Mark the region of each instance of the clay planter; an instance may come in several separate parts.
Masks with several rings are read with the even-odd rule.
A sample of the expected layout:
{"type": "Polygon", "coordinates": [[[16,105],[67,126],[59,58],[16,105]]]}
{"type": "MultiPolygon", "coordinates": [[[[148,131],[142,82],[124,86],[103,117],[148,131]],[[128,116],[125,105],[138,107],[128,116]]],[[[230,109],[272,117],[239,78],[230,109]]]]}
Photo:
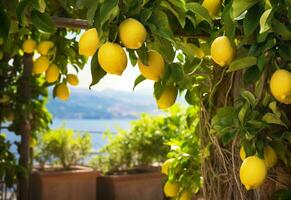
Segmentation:
{"type": "Polygon", "coordinates": [[[73,170],[65,171],[40,171],[34,170],[31,175],[30,199],[33,200],[96,200],[96,178],[99,173],[90,168],[83,167],[77,166],[73,170]]]}
{"type": "Polygon", "coordinates": [[[164,200],[163,191],[163,182],[165,177],[158,170],[152,171],[154,170],[134,170],[138,173],[133,174],[113,175],[97,176],[97,200],[164,200]]]}

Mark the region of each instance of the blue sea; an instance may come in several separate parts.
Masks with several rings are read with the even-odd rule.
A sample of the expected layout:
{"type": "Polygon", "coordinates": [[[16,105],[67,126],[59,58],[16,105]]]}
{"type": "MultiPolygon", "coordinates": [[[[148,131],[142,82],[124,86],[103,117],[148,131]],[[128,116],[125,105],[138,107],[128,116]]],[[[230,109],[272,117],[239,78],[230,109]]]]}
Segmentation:
{"type": "MultiPolygon", "coordinates": [[[[105,145],[108,141],[106,137],[104,137],[102,133],[108,130],[115,134],[117,133],[118,129],[122,129],[127,130],[130,128],[130,123],[133,119],[108,119],[104,120],[94,119],[54,119],[52,124],[51,127],[53,129],[60,127],[64,125],[68,128],[75,130],[76,132],[81,131],[87,132],[91,133],[92,142],[94,150],[96,151],[105,145]]],[[[9,132],[6,130],[2,130],[1,132],[6,134],[7,135],[7,139],[11,141],[12,142],[21,140],[20,139],[20,137],[15,135],[14,133],[9,132]]],[[[12,151],[16,152],[16,148],[17,147],[13,146],[12,151]]]]}

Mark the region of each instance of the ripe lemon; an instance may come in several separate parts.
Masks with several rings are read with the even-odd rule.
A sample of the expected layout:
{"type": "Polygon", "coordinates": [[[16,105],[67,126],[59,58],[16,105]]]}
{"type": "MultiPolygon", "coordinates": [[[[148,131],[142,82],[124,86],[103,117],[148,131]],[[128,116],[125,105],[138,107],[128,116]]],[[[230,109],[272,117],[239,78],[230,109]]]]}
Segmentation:
{"type": "Polygon", "coordinates": [[[164,192],[167,198],[168,197],[176,197],[179,191],[179,185],[176,183],[170,183],[168,180],[164,186],[164,192]]]}
{"type": "Polygon", "coordinates": [[[202,6],[206,8],[208,11],[209,15],[213,18],[216,16],[217,16],[218,13],[221,6],[221,0],[204,0],[202,4],[202,6]]]}
{"type": "Polygon", "coordinates": [[[79,53],[80,55],[89,56],[93,56],[97,50],[99,46],[99,38],[98,33],[96,29],[97,28],[92,28],[83,33],[81,37],[80,36],[79,45],[79,53]]]}
{"type": "Polygon", "coordinates": [[[79,83],[78,77],[76,75],[72,74],[67,74],[67,79],[68,83],[74,86],[77,86],[79,83]]]}
{"type": "Polygon", "coordinates": [[[35,60],[33,64],[33,73],[36,74],[40,74],[44,72],[48,69],[50,62],[47,56],[41,56],[35,60]]]}
{"type": "Polygon", "coordinates": [[[240,148],[240,157],[242,161],[246,158],[246,153],[243,146],[240,148]]]}
{"type": "Polygon", "coordinates": [[[264,159],[267,169],[269,169],[276,165],[277,161],[277,155],[273,148],[269,146],[266,146],[264,149],[264,159]]]}
{"type": "Polygon", "coordinates": [[[57,81],[59,77],[60,73],[59,68],[58,69],[57,65],[53,64],[51,64],[47,70],[46,73],[46,80],[49,84],[50,83],[57,81]]]}
{"type": "Polygon", "coordinates": [[[169,87],[166,87],[159,99],[156,100],[157,104],[159,109],[164,109],[168,108],[174,104],[175,103],[178,91],[176,87],[172,86],[167,86],[169,87]]]}
{"type": "Polygon", "coordinates": [[[211,56],[215,63],[216,63],[222,67],[223,67],[230,64],[232,61],[235,55],[235,50],[231,43],[231,42],[227,36],[220,36],[222,37],[217,37],[213,42],[211,46],[211,56]]]}
{"type": "Polygon", "coordinates": [[[56,86],[56,97],[57,97],[61,100],[65,101],[68,100],[68,99],[70,95],[70,91],[69,89],[65,83],[62,83],[56,86]]]}
{"type": "Polygon", "coordinates": [[[165,161],[162,165],[161,172],[166,175],[168,175],[168,172],[169,168],[172,164],[174,160],[175,159],[169,159],[165,161]]]}
{"type": "Polygon", "coordinates": [[[127,59],[126,54],[122,47],[115,43],[107,42],[101,46],[98,52],[98,61],[103,70],[110,74],[112,74],[121,75],[125,69],[127,65],[127,59]]]}
{"type": "Polygon", "coordinates": [[[28,39],[24,41],[22,45],[22,48],[23,52],[30,54],[33,53],[37,46],[37,44],[35,40],[31,39],[28,39]]]}
{"type": "Polygon", "coordinates": [[[3,104],[7,103],[10,99],[11,98],[7,95],[5,93],[0,99],[0,103],[4,103],[3,104]]]}
{"type": "Polygon", "coordinates": [[[291,103],[291,75],[289,71],[281,69],[280,69],[276,71],[275,71],[272,76],[270,82],[270,89],[272,94],[276,100],[282,103],[289,104],[291,103]]]}
{"type": "Polygon", "coordinates": [[[37,47],[37,49],[38,53],[39,53],[44,56],[48,55],[49,51],[54,47],[54,43],[50,41],[42,41],[42,43],[41,41],[37,47]]]}
{"type": "Polygon", "coordinates": [[[119,25],[119,37],[123,45],[127,48],[132,49],[136,49],[140,48],[146,39],[147,33],[145,28],[144,25],[137,20],[132,18],[129,18],[125,20],[119,25]]]}
{"type": "Polygon", "coordinates": [[[251,157],[247,157],[243,162],[240,168],[240,179],[242,183],[246,188],[247,190],[254,189],[255,189],[262,185],[266,177],[267,173],[267,168],[265,164],[264,160],[263,160],[256,156],[249,156],[251,157]]]}
{"type": "Polygon", "coordinates": [[[187,191],[183,191],[180,196],[179,199],[180,200],[191,200],[191,194],[187,191]]]}
{"type": "Polygon", "coordinates": [[[138,63],[139,69],[141,73],[145,78],[156,81],[159,81],[162,77],[164,73],[165,69],[165,64],[162,56],[156,51],[150,51],[148,55],[148,65],[144,65],[141,60],[142,59],[138,59],[138,63]]]}

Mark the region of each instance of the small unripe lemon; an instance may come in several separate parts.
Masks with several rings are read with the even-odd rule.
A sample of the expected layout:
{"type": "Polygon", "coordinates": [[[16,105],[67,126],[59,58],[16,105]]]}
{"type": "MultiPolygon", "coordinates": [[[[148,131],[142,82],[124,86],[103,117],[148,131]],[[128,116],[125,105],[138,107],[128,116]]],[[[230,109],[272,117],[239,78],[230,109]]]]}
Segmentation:
{"type": "Polygon", "coordinates": [[[48,58],[49,57],[43,56],[41,56],[35,60],[33,64],[33,73],[36,74],[40,74],[44,72],[48,69],[50,62],[48,58]]]}
{"type": "Polygon", "coordinates": [[[267,169],[269,169],[276,165],[277,161],[277,155],[273,148],[269,146],[266,146],[264,149],[264,159],[267,169]]]}
{"type": "Polygon", "coordinates": [[[52,63],[46,71],[46,80],[48,83],[52,83],[58,80],[60,74],[59,67],[58,69],[57,65],[53,64],[52,63]]]}
{"type": "Polygon", "coordinates": [[[175,159],[169,159],[165,161],[162,165],[161,172],[166,175],[168,175],[169,168],[172,164],[174,160],[175,159]]]}
{"type": "Polygon", "coordinates": [[[56,86],[56,92],[55,90],[56,97],[57,97],[61,100],[65,101],[68,100],[68,99],[70,95],[70,91],[66,84],[64,83],[62,83],[56,86]]]}
{"type": "Polygon", "coordinates": [[[79,53],[80,55],[89,56],[93,56],[97,50],[99,46],[99,38],[98,33],[96,29],[97,28],[92,28],[83,33],[81,37],[80,36],[79,45],[79,53]]]}
{"type": "Polygon", "coordinates": [[[180,196],[179,199],[180,200],[191,200],[191,194],[187,191],[183,191],[180,196]]]}
{"type": "Polygon", "coordinates": [[[147,33],[145,28],[143,24],[141,24],[138,20],[131,18],[129,18],[125,20],[119,25],[119,37],[123,45],[127,48],[132,49],[136,49],[140,48],[146,39],[147,33]]]}
{"type": "Polygon", "coordinates": [[[240,168],[240,179],[243,185],[245,186],[247,190],[254,189],[255,189],[262,185],[265,180],[267,173],[267,168],[263,159],[258,158],[260,157],[254,156],[249,156],[251,157],[247,157],[243,162],[240,168]]]}
{"type": "Polygon", "coordinates": [[[175,103],[178,92],[177,88],[173,86],[170,86],[166,87],[159,99],[156,100],[157,104],[159,109],[165,109],[170,107],[175,103]]]}
{"type": "Polygon", "coordinates": [[[107,42],[101,46],[98,52],[98,61],[103,70],[110,74],[112,74],[121,75],[125,69],[127,65],[127,59],[126,54],[122,47],[115,43],[107,42]]]}
{"type": "Polygon", "coordinates": [[[235,50],[231,43],[231,42],[227,36],[220,36],[222,37],[217,37],[213,42],[211,46],[211,56],[215,63],[216,63],[222,67],[223,67],[230,64],[232,61],[235,55],[235,50]]]}
{"type": "Polygon", "coordinates": [[[216,16],[217,16],[218,13],[221,6],[221,0],[204,0],[202,4],[202,6],[206,8],[208,11],[209,15],[213,18],[216,16]]]}
{"type": "Polygon", "coordinates": [[[164,186],[164,192],[167,198],[168,197],[176,197],[179,191],[179,185],[176,183],[170,183],[168,180],[164,186]]]}
{"type": "Polygon", "coordinates": [[[22,45],[22,48],[23,52],[30,54],[33,53],[37,46],[37,44],[35,40],[31,39],[28,39],[24,41],[22,45]]]}
{"type": "Polygon", "coordinates": [[[42,43],[41,41],[37,47],[37,49],[38,53],[39,53],[44,56],[48,55],[48,52],[54,47],[54,43],[50,41],[42,41],[42,43]]]}
{"type": "Polygon", "coordinates": [[[150,51],[148,55],[148,65],[144,65],[141,60],[142,59],[138,59],[138,63],[139,69],[142,75],[146,78],[150,80],[159,81],[162,77],[164,73],[165,69],[165,65],[163,57],[156,51],[150,51]]]}
{"type": "Polygon", "coordinates": [[[76,75],[72,74],[68,74],[67,77],[67,79],[68,83],[74,86],[77,86],[79,83],[78,77],[76,75]]]}
{"type": "Polygon", "coordinates": [[[240,148],[240,157],[242,161],[246,158],[246,153],[243,146],[240,148]]]}
{"type": "Polygon", "coordinates": [[[270,89],[272,94],[276,100],[282,103],[289,104],[291,103],[291,75],[289,71],[281,69],[277,70],[273,73],[273,74],[270,81],[270,89]]]}

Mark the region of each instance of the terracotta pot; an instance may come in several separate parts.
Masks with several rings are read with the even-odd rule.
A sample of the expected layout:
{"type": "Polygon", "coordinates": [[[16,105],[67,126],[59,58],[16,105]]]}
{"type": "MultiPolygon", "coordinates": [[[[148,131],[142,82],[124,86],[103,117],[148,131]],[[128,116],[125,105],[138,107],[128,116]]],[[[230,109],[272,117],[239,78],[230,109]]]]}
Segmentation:
{"type": "Polygon", "coordinates": [[[165,177],[158,171],[147,171],[147,172],[132,174],[119,175],[115,175],[97,176],[97,200],[164,200],[163,189],[163,180],[165,177]]]}
{"type": "Polygon", "coordinates": [[[100,173],[90,168],[77,166],[73,170],[65,171],[40,171],[34,170],[31,175],[31,185],[30,192],[31,200],[96,200],[96,178],[100,173]]]}

